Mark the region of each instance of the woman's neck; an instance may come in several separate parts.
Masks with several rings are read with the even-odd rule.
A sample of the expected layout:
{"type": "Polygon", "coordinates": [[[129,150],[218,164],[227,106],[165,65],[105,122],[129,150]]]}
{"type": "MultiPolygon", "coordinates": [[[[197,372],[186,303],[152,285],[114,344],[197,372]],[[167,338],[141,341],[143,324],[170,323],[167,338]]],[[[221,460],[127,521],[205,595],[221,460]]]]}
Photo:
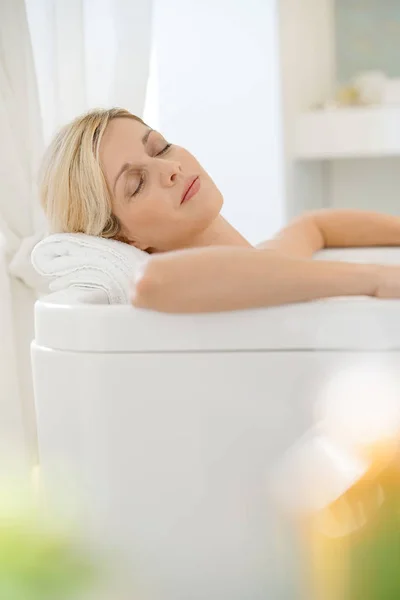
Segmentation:
{"type": "Polygon", "coordinates": [[[186,247],[191,248],[213,246],[234,246],[251,247],[251,244],[231,225],[220,215],[219,215],[215,221],[210,226],[210,227],[200,233],[190,240],[186,247]]]}

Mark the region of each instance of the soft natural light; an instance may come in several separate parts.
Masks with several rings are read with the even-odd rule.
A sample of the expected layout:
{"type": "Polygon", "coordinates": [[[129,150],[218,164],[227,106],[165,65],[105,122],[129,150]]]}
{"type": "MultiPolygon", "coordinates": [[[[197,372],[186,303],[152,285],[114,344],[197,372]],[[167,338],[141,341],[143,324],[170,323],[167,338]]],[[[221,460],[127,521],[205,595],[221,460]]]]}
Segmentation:
{"type": "Polygon", "coordinates": [[[156,43],[153,38],[152,51],[150,61],[150,76],[147,85],[146,98],[144,110],[143,121],[154,129],[158,130],[160,126],[159,118],[159,98],[157,60],[157,50],[156,43]]]}

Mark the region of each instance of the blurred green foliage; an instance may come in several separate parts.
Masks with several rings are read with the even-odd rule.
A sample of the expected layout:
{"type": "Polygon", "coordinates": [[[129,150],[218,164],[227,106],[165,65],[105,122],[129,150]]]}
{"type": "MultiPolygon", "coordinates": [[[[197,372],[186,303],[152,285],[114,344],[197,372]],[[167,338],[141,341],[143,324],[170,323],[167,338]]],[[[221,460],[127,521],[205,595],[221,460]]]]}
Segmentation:
{"type": "Polygon", "coordinates": [[[23,498],[20,491],[7,489],[7,503],[2,503],[3,498],[0,498],[0,600],[74,600],[94,585],[97,579],[97,569],[95,561],[88,550],[83,545],[73,527],[60,519],[53,519],[34,499],[33,495],[23,498]]]}

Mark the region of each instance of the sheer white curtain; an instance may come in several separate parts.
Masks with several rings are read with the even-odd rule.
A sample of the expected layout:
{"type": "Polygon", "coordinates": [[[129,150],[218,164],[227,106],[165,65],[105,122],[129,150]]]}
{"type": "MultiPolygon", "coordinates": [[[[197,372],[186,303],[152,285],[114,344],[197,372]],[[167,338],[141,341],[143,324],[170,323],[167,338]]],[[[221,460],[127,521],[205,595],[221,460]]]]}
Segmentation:
{"type": "Polygon", "coordinates": [[[83,111],[95,106],[121,105],[139,115],[143,114],[150,59],[152,0],[1,0],[0,5],[0,462],[4,456],[20,458],[29,466],[36,458],[36,436],[30,362],[30,343],[33,337],[33,307],[39,282],[32,271],[29,258],[32,245],[44,231],[45,225],[38,204],[36,185],[38,167],[44,146],[59,126],[83,111]]]}
{"type": "Polygon", "coordinates": [[[40,226],[35,184],[38,160],[42,150],[42,135],[35,77],[24,0],[1,0],[0,5],[0,240],[0,460],[8,457],[26,464],[30,454],[32,459],[35,446],[35,427],[30,369],[30,352],[29,343],[32,336],[33,324],[32,311],[35,298],[35,279],[24,256],[29,245],[30,238],[40,226]]]}
{"type": "Polygon", "coordinates": [[[26,0],[39,88],[39,94],[43,117],[45,142],[49,140],[56,129],[69,120],[90,108],[106,106],[121,106],[140,116],[143,114],[149,70],[151,38],[152,0],[26,0]]]}

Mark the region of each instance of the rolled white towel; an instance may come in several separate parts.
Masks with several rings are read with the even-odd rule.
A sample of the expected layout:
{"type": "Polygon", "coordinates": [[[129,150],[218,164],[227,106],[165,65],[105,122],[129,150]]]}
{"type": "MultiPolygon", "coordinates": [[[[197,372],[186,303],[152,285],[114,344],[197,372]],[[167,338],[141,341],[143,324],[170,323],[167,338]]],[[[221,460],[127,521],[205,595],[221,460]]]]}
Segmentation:
{"type": "Polygon", "coordinates": [[[39,274],[51,280],[50,289],[56,291],[70,287],[76,287],[103,290],[107,295],[110,304],[129,304],[131,283],[140,267],[148,258],[148,254],[132,246],[115,240],[111,240],[79,233],[74,234],[62,233],[48,236],[39,242],[34,248],[31,255],[32,265],[39,274]]]}

